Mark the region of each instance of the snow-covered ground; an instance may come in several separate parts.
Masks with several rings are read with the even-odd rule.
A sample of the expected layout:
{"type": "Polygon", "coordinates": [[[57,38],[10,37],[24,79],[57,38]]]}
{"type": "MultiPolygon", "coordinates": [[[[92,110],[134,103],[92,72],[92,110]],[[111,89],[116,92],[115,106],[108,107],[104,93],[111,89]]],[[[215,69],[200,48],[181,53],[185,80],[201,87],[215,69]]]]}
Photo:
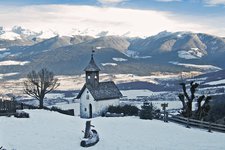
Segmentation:
{"type": "MultiPolygon", "coordinates": [[[[99,134],[100,140],[96,145],[86,149],[93,150],[167,150],[224,150],[225,134],[216,132],[210,133],[205,130],[197,129],[193,128],[189,129],[184,127],[184,126],[169,122],[168,124],[157,120],[142,120],[137,117],[131,117],[111,118],[99,117],[92,119],[92,122],[99,134]]],[[[82,150],[86,148],[80,147],[80,142],[83,136],[82,130],[84,130],[85,120],[77,117],[68,116],[54,112],[39,110],[25,110],[30,114],[30,118],[26,119],[20,119],[12,117],[0,117],[0,146],[2,146],[8,150],[72,150],[82,150]]]]}
{"type": "Polygon", "coordinates": [[[9,49],[5,48],[0,48],[0,52],[3,51],[7,51],[9,49]]]}
{"type": "Polygon", "coordinates": [[[197,48],[191,48],[190,50],[186,51],[178,51],[178,57],[186,59],[198,59],[204,56],[206,52],[203,51],[197,48]]]}
{"type": "Polygon", "coordinates": [[[4,78],[2,77],[6,77],[13,76],[19,74],[18,72],[16,72],[12,73],[0,74],[0,79],[4,78]]]}
{"type": "Polygon", "coordinates": [[[123,62],[121,61],[127,61],[127,59],[121,58],[111,58],[115,61],[123,62]]]}
{"type": "Polygon", "coordinates": [[[221,79],[223,80],[213,81],[205,83],[207,85],[214,85],[225,84],[225,79],[221,79]]]}
{"type": "Polygon", "coordinates": [[[104,66],[117,66],[117,64],[115,63],[101,63],[103,67],[104,66]]]}
{"type": "Polygon", "coordinates": [[[17,61],[9,60],[7,61],[2,61],[0,62],[0,66],[4,66],[15,65],[24,65],[31,62],[27,61],[17,61]]]}
{"type": "Polygon", "coordinates": [[[140,96],[150,96],[162,93],[165,93],[163,92],[153,92],[149,90],[121,90],[121,92],[123,95],[124,96],[125,96],[129,99],[135,99],[140,96]]]}
{"type": "MultiPolygon", "coordinates": [[[[182,103],[179,101],[150,101],[156,109],[158,109],[162,110],[161,104],[166,103],[168,103],[168,107],[166,108],[167,110],[180,109],[182,108],[182,103]]],[[[141,107],[143,104],[143,102],[137,101],[121,101],[121,103],[120,101],[121,105],[126,104],[130,105],[134,105],[138,107],[140,110],[141,108],[141,107]]],[[[195,108],[195,103],[193,103],[193,108],[195,108]]]]}

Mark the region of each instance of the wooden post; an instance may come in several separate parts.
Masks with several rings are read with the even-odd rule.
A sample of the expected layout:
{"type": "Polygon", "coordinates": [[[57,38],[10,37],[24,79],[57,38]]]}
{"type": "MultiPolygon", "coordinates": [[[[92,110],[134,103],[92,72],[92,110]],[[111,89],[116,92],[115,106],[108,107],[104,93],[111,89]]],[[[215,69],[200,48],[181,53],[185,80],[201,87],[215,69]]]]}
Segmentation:
{"type": "Polygon", "coordinates": [[[190,124],[189,126],[190,122],[189,117],[187,119],[187,123],[186,128],[190,128],[190,124]]]}
{"type": "Polygon", "coordinates": [[[166,113],[166,107],[168,107],[168,103],[165,103],[161,104],[161,106],[164,112],[164,119],[163,117],[164,122],[168,122],[166,116],[167,118],[166,113]]]}
{"type": "Polygon", "coordinates": [[[203,119],[201,119],[200,128],[204,128],[203,123],[203,119]]]}
{"type": "Polygon", "coordinates": [[[23,107],[23,103],[21,103],[21,107],[22,111],[24,108],[23,107]]]}
{"type": "Polygon", "coordinates": [[[165,122],[168,122],[168,112],[166,112],[166,117],[165,122]]]}
{"type": "Polygon", "coordinates": [[[91,122],[92,121],[86,121],[86,125],[85,130],[84,138],[89,138],[90,136],[91,122]]]}
{"type": "Polygon", "coordinates": [[[211,123],[210,121],[209,124],[208,132],[212,132],[211,123]]]}

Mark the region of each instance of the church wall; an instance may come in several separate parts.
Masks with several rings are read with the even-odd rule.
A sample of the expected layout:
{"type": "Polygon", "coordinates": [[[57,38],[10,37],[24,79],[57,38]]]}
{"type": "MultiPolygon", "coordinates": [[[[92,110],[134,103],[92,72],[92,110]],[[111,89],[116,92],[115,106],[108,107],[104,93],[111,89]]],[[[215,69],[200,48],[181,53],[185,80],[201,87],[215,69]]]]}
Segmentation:
{"type": "Polygon", "coordinates": [[[108,107],[111,106],[115,106],[119,105],[119,99],[106,100],[96,101],[95,101],[93,97],[90,93],[87,88],[86,88],[82,94],[80,100],[80,117],[83,118],[88,118],[90,117],[90,113],[89,104],[93,105],[92,106],[92,117],[95,117],[100,116],[104,113],[105,113],[108,107]]]}
{"type": "Polygon", "coordinates": [[[93,105],[92,106],[92,112],[94,118],[94,113],[96,108],[95,107],[95,102],[93,97],[90,93],[87,88],[86,88],[82,94],[80,100],[80,117],[83,118],[89,118],[90,116],[89,104],[93,105]]]}

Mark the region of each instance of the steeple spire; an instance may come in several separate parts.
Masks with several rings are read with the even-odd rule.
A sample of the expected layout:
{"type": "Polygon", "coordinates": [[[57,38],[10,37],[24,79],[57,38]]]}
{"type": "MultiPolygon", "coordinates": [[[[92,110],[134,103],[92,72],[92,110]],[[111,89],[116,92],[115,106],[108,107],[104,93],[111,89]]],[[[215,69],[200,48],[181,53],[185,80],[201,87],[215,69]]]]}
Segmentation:
{"type": "Polygon", "coordinates": [[[100,69],[96,64],[94,59],[94,55],[95,51],[93,47],[92,50],[91,59],[88,65],[84,70],[85,71],[100,71],[100,69]]]}

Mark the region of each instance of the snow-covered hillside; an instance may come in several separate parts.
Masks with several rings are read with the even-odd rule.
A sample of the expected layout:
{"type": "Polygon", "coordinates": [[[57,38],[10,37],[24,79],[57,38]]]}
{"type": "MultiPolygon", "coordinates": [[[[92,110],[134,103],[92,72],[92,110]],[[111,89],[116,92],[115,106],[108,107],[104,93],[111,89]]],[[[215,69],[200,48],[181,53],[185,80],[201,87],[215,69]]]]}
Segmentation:
{"type": "MultiPolygon", "coordinates": [[[[210,133],[203,130],[191,128],[192,129],[185,128],[184,126],[172,123],[166,123],[156,120],[142,120],[136,117],[106,118],[101,117],[92,119],[92,123],[96,128],[100,136],[100,141],[94,146],[87,149],[93,150],[129,150],[176,150],[223,150],[224,148],[225,134],[216,132],[210,133]]],[[[82,130],[84,130],[85,120],[77,117],[63,115],[55,112],[40,110],[25,110],[30,113],[30,119],[21,119],[10,117],[0,117],[0,146],[2,146],[8,150],[62,150],[74,150],[85,149],[80,146],[80,142],[83,135],[82,130]]]]}
{"type": "Polygon", "coordinates": [[[212,65],[201,65],[191,64],[181,63],[172,61],[168,62],[174,65],[183,66],[187,68],[198,68],[204,70],[206,72],[215,72],[223,69],[220,68],[212,65]]]}

